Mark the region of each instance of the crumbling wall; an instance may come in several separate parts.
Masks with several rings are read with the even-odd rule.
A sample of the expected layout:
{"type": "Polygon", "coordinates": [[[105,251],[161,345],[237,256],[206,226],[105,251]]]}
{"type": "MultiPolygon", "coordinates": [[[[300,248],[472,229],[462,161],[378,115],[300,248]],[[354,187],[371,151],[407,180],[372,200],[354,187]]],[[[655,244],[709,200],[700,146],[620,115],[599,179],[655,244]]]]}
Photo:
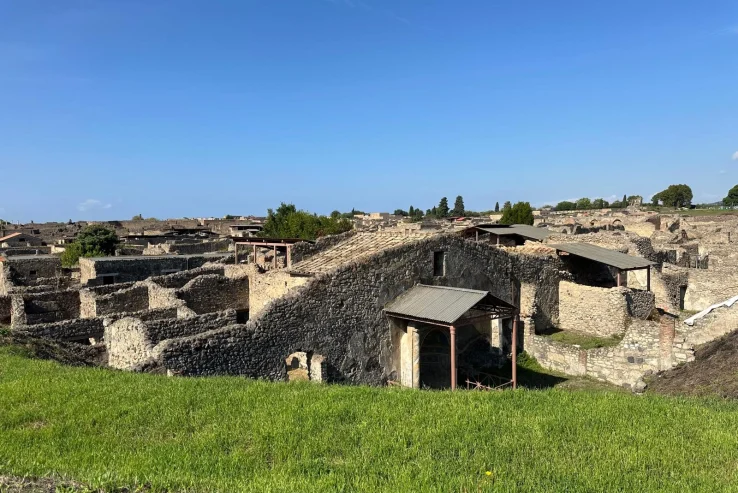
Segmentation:
{"type": "Polygon", "coordinates": [[[108,355],[108,363],[111,367],[121,369],[134,369],[146,363],[152,356],[155,346],[163,340],[175,337],[184,337],[215,329],[221,328],[236,322],[236,314],[234,310],[198,316],[187,319],[171,319],[144,321],[138,318],[130,317],[122,318],[109,324],[105,329],[104,337],[108,355]]]}
{"type": "Polygon", "coordinates": [[[177,291],[177,297],[185,301],[186,306],[198,314],[211,313],[229,309],[244,310],[249,310],[249,277],[235,278],[229,278],[219,275],[201,275],[188,283],[181,289],[177,291]]]}
{"type": "Polygon", "coordinates": [[[262,311],[271,301],[281,298],[294,288],[304,285],[311,278],[303,276],[292,276],[288,272],[281,270],[274,270],[263,273],[257,273],[254,268],[254,272],[248,276],[250,285],[249,288],[249,304],[250,316],[252,318],[262,311]]]}
{"type": "Polygon", "coordinates": [[[192,280],[199,276],[206,274],[212,274],[225,275],[225,270],[227,266],[216,266],[209,265],[198,268],[170,274],[162,276],[154,276],[149,279],[162,287],[169,288],[179,289],[183,287],[192,280]]]}
{"type": "Polygon", "coordinates": [[[23,294],[24,309],[26,314],[26,324],[46,323],[57,321],[74,319],[80,317],[80,295],[78,290],[69,290],[65,291],[56,291],[37,293],[23,294]]]}
{"type": "Polygon", "coordinates": [[[327,380],[357,383],[381,384],[388,379],[393,368],[393,350],[388,318],[383,313],[384,305],[417,283],[453,286],[490,291],[494,296],[511,301],[511,286],[537,282],[542,272],[549,269],[559,272],[560,262],[550,256],[513,255],[492,246],[465,240],[455,236],[438,236],[376,254],[358,263],[345,264],[331,272],[314,278],[307,283],[273,302],[247,325],[237,325],[188,337],[163,341],[155,352],[156,365],[176,373],[194,375],[239,374],[272,379],[286,378],[285,357],[296,352],[316,353],[324,356],[323,368],[327,380]],[[446,251],[446,271],[444,276],[434,277],[433,260],[435,251],[446,251]]]}
{"type": "Polygon", "coordinates": [[[686,339],[688,343],[694,346],[701,345],[721,337],[738,329],[738,302],[730,307],[724,306],[715,309],[706,315],[696,321],[693,327],[684,326],[684,330],[688,334],[686,339]]]}
{"type": "Polygon", "coordinates": [[[718,273],[712,270],[688,269],[688,282],[684,302],[684,309],[692,311],[700,311],[714,304],[721,302],[738,294],[738,269],[729,269],[725,268],[718,273]]]}
{"type": "Polygon", "coordinates": [[[39,278],[56,278],[61,269],[61,261],[59,257],[48,255],[40,255],[38,256],[13,256],[7,257],[5,262],[10,270],[10,275],[14,283],[18,285],[23,285],[25,280],[33,280],[39,278]]]}
{"type": "Polygon", "coordinates": [[[581,285],[566,281],[561,281],[559,285],[559,310],[560,328],[566,330],[572,330],[597,336],[604,337],[624,334],[629,322],[628,309],[625,295],[627,290],[623,288],[600,288],[581,285]]]}
{"type": "Polygon", "coordinates": [[[694,353],[692,346],[676,334],[674,317],[666,315],[656,321],[646,320],[632,320],[621,342],[615,346],[584,350],[576,346],[553,341],[548,337],[538,335],[527,330],[525,336],[525,351],[535,357],[538,362],[546,368],[572,375],[585,376],[635,389],[643,378],[653,373],[671,368],[678,364],[693,359],[694,353]]]}
{"type": "Polygon", "coordinates": [[[95,316],[102,316],[116,313],[127,312],[135,312],[149,309],[149,299],[148,286],[144,284],[140,284],[128,288],[97,297],[95,301],[96,308],[95,312],[95,316]]]}

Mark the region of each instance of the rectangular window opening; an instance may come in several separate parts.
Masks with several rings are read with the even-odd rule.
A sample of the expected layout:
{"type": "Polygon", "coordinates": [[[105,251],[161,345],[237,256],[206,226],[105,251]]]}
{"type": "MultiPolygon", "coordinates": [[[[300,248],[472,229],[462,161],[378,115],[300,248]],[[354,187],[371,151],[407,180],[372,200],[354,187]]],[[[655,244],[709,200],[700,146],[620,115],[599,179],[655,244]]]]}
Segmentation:
{"type": "Polygon", "coordinates": [[[434,277],[441,277],[445,276],[446,272],[446,251],[438,251],[434,253],[433,263],[434,277]]]}

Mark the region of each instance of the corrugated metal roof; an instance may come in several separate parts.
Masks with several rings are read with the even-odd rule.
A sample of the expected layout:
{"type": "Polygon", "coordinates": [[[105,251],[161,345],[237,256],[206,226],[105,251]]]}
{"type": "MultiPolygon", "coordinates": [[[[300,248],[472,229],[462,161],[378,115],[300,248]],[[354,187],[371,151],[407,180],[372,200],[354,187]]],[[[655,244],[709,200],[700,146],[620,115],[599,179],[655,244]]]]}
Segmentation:
{"type": "Polygon", "coordinates": [[[389,314],[397,315],[450,324],[455,322],[476,305],[486,298],[490,304],[512,308],[509,304],[492,296],[490,292],[458,288],[422,285],[416,285],[399,296],[394,300],[386,304],[385,311],[389,314]]]}
{"type": "Polygon", "coordinates": [[[569,254],[589,259],[610,266],[623,270],[644,268],[655,264],[645,258],[632,256],[602,247],[585,243],[567,243],[565,244],[549,244],[548,246],[557,250],[569,253],[569,254]]]}
{"type": "Polygon", "coordinates": [[[511,225],[509,226],[501,226],[497,227],[493,226],[486,226],[478,227],[480,230],[501,236],[518,235],[523,237],[535,239],[541,241],[547,238],[551,233],[545,228],[541,228],[528,225],[511,225]]]}

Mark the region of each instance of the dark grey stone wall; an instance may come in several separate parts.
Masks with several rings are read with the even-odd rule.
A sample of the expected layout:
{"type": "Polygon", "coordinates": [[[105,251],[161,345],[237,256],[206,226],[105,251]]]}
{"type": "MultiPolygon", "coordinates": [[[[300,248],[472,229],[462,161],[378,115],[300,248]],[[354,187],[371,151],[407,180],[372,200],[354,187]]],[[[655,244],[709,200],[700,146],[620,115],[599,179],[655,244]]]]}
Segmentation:
{"type": "Polygon", "coordinates": [[[166,339],[179,338],[223,328],[236,323],[237,315],[235,310],[227,310],[222,312],[205,314],[185,319],[164,319],[145,322],[147,330],[149,339],[154,345],[166,339]]]}
{"type": "Polygon", "coordinates": [[[0,296],[0,325],[4,325],[9,326],[11,322],[12,302],[11,296],[0,296]]]}
{"type": "Polygon", "coordinates": [[[225,275],[225,267],[201,267],[199,268],[171,274],[163,276],[156,276],[151,278],[151,281],[165,288],[170,288],[179,289],[185,286],[189,282],[199,276],[205,274],[212,274],[225,275]]]}
{"type": "Polygon", "coordinates": [[[6,263],[10,270],[10,278],[13,284],[20,286],[25,285],[27,281],[31,281],[40,278],[53,278],[57,277],[57,273],[61,271],[61,261],[59,257],[53,256],[41,256],[28,258],[26,257],[11,257],[6,258],[6,263]]]}
{"type": "Polygon", "coordinates": [[[186,306],[198,314],[211,313],[230,309],[239,310],[249,310],[249,281],[247,277],[237,278],[229,278],[219,275],[211,274],[209,275],[202,275],[192,280],[177,292],[177,297],[185,301],[186,306]]]}
{"type": "Polygon", "coordinates": [[[149,309],[149,294],[147,286],[135,285],[128,288],[97,297],[95,301],[96,309],[96,315],[101,316],[124,312],[135,312],[149,309]]]}
{"type": "Polygon", "coordinates": [[[648,291],[627,290],[626,297],[627,306],[629,315],[636,318],[647,319],[653,311],[655,307],[655,293],[648,291]]]}
{"type": "Polygon", "coordinates": [[[74,319],[80,317],[80,295],[78,290],[68,290],[66,291],[54,291],[38,293],[27,293],[23,295],[24,307],[27,324],[46,323],[64,320],[74,319]]]}
{"type": "Polygon", "coordinates": [[[326,275],[312,279],[308,284],[277,300],[246,325],[237,325],[185,338],[163,341],[159,348],[157,364],[161,367],[189,375],[240,374],[258,378],[283,379],[286,374],[284,359],[290,354],[299,351],[323,355],[327,380],[380,385],[388,379],[392,364],[392,351],[389,321],[383,311],[384,305],[417,283],[486,290],[504,300],[511,301],[522,282],[533,283],[555,276],[561,264],[553,258],[509,254],[502,250],[453,236],[439,236],[380,253],[358,264],[348,264],[326,275]],[[446,251],[446,276],[433,277],[433,256],[436,251],[446,251]]]}

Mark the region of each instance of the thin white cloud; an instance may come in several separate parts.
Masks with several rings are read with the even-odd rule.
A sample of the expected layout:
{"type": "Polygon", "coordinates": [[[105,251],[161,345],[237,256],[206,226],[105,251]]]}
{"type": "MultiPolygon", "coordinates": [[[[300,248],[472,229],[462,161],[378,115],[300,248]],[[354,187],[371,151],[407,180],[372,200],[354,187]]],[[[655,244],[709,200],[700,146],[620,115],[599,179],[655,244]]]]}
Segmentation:
{"type": "Polygon", "coordinates": [[[108,209],[112,208],[112,204],[108,203],[106,204],[96,199],[87,199],[81,203],[77,205],[78,210],[84,212],[93,210],[108,209]]]}
{"type": "Polygon", "coordinates": [[[719,173],[721,175],[725,174],[728,172],[725,170],[720,170],[719,173]]]}
{"type": "Polygon", "coordinates": [[[737,151],[732,155],[732,159],[734,160],[738,160],[738,151],[737,151]]]}

